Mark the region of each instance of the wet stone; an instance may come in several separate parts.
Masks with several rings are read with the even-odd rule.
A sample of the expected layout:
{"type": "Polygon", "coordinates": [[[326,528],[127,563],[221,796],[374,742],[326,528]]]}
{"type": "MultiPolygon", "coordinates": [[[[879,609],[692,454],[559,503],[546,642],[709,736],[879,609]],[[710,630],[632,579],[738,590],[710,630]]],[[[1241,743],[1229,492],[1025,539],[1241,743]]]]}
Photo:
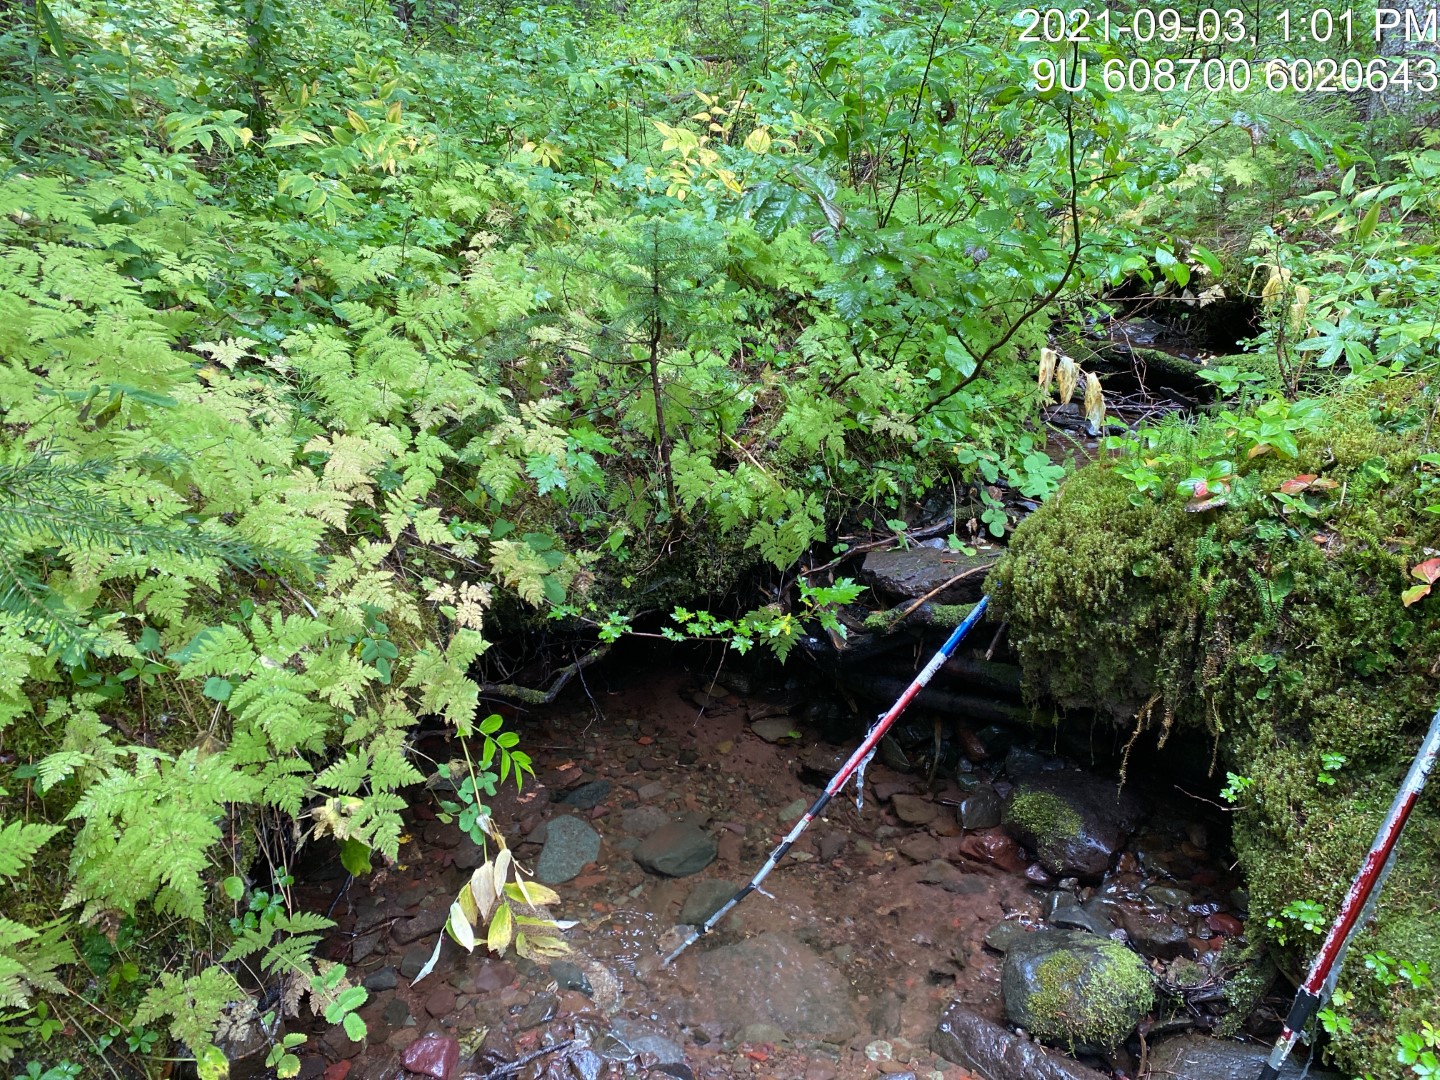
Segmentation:
{"type": "MultiPolygon", "coordinates": [[[[1256,1044],[1247,1045],[1202,1036],[1188,1035],[1162,1042],[1150,1052],[1151,1075],[1172,1080],[1254,1080],[1267,1060],[1270,1047],[1256,1044]]],[[[1316,1080],[1338,1080],[1338,1074],[1314,1068],[1305,1073],[1306,1055],[1303,1051],[1292,1055],[1279,1075],[1281,1080],[1298,1080],[1303,1076],[1316,1080]]]]}
{"type": "Polygon", "coordinates": [[[557,1010],[557,1000],[554,994],[545,993],[538,995],[525,1006],[517,1018],[516,1025],[521,1030],[526,1030],[537,1026],[554,1018],[557,1010]]]}
{"type": "Polygon", "coordinates": [[[604,1059],[586,1046],[572,1052],[568,1056],[568,1062],[578,1080],[599,1080],[605,1066],[604,1059]]]}
{"type": "Polygon", "coordinates": [[[962,799],[957,814],[959,822],[964,829],[975,830],[992,828],[1000,824],[1003,810],[1002,801],[993,787],[987,784],[981,784],[962,799]]]}
{"type": "Polygon", "coordinates": [[[1116,917],[1131,943],[1143,954],[1163,959],[1171,959],[1178,956],[1188,948],[1187,928],[1176,923],[1163,906],[1133,903],[1107,903],[1107,910],[1116,917]]]}
{"type": "Polygon", "coordinates": [[[352,964],[358,964],[370,956],[378,948],[381,937],[379,931],[354,938],[349,959],[352,964]]]}
{"type": "Polygon", "coordinates": [[[1016,1036],[1003,1027],[969,1011],[959,1002],[953,1002],[942,1013],[931,1048],[945,1059],[992,1080],[1105,1080],[1106,1075],[1084,1067],[1060,1054],[1048,1052],[1038,1044],[1016,1036]]]}
{"type": "Polygon", "coordinates": [[[565,794],[559,801],[563,805],[586,810],[595,808],[608,797],[613,786],[611,781],[602,779],[586,783],[565,794]]]}
{"type": "Polygon", "coordinates": [[[1013,943],[1018,940],[1029,936],[1031,932],[1016,922],[1003,921],[994,925],[986,934],[983,940],[985,946],[1001,953],[1007,952],[1013,943]]]}
{"type": "Polygon", "coordinates": [[[600,836],[591,826],[577,818],[564,816],[551,820],[548,824],[544,846],[536,863],[536,877],[541,883],[551,885],[564,883],[578,875],[585,865],[596,860],[600,849],[600,836]]]}
{"type": "Polygon", "coordinates": [[[949,892],[962,895],[971,895],[984,892],[986,888],[985,879],[978,875],[966,874],[952,864],[943,860],[934,860],[926,865],[919,879],[921,883],[935,885],[949,892]]]}
{"type": "Polygon", "coordinates": [[[632,852],[632,858],[646,870],[669,877],[683,877],[700,871],[716,858],[717,852],[716,841],[707,833],[695,825],[672,823],[662,827],[645,838],[632,852]]]}
{"type": "Polygon", "coordinates": [[[593,989],[583,970],[573,962],[558,960],[551,963],[549,967],[550,976],[554,980],[560,990],[575,990],[587,995],[593,995],[593,989]]]}
{"type": "Polygon", "coordinates": [[[899,852],[915,862],[922,863],[930,862],[938,857],[940,849],[939,842],[927,833],[915,833],[904,838],[898,845],[899,852]]]}
{"type": "Polygon", "coordinates": [[[902,822],[914,825],[924,825],[932,821],[938,816],[939,808],[932,802],[914,795],[896,794],[891,801],[893,809],[902,822]]]}
{"type": "Polygon", "coordinates": [[[652,1027],[637,1021],[620,1018],[613,1021],[610,1029],[613,1037],[621,1041],[635,1054],[650,1054],[658,1064],[684,1063],[684,1052],[678,1042],[652,1027]]]}
{"type": "Polygon", "coordinates": [[[679,915],[679,923],[699,927],[730,898],[739,888],[738,884],[725,879],[708,879],[698,883],[687,897],[679,915]]]}
{"type": "Polygon", "coordinates": [[[409,1044],[404,1050],[402,1062],[406,1070],[440,1080],[450,1080],[459,1059],[459,1044],[455,1038],[436,1035],[426,1035],[409,1044]]]}
{"type": "Polygon", "coordinates": [[[1071,770],[1030,775],[1012,791],[1005,808],[1005,828],[1014,838],[1035,852],[1046,869],[1059,877],[1075,876],[1094,880],[1104,873],[1141,818],[1142,805],[1132,793],[1120,791],[1115,783],[1084,772],[1071,770]]]}
{"type": "Polygon", "coordinates": [[[1102,1052],[1112,1049],[1127,1037],[1154,1002],[1153,977],[1142,959],[1119,943],[1077,931],[1045,930],[1013,942],[1007,952],[1002,975],[1002,989],[1006,1019],[1040,1039],[1074,1047],[1102,1052]]]}
{"type": "Polygon", "coordinates": [[[847,1039],[857,1030],[849,983],[843,974],[791,935],[780,932],[768,932],[750,939],[702,953],[698,967],[700,981],[708,992],[687,999],[693,1026],[711,1022],[722,1030],[735,1033],[752,1024],[775,1024],[790,1038],[809,1036],[833,1041],[847,1039]]]}
{"type": "Polygon", "coordinates": [[[1072,901],[1060,903],[1048,917],[1048,921],[1055,927],[1076,929],[1100,936],[1107,936],[1112,930],[1111,924],[1104,918],[1077,905],[1072,901]]]}

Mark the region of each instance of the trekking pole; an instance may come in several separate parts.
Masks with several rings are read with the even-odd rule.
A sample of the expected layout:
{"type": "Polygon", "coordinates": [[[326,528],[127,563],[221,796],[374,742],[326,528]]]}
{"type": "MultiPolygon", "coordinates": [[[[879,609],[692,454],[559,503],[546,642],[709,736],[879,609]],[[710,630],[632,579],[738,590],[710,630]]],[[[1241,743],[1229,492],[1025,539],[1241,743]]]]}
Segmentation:
{"type": "Polygon", "coordinates": [[[982,617],[988,603],[988,597],[982,597],[926,666],[915,678],[891,708],[876,721],[860,745],[830,781],[822,793],[775,849],[752,879],[696,929],[691,930],[684,941],[662,961],[662,968],[673,962],[686,948],[705,935],[736,905],[759,886],[813,820],[821,813],[831,799],[841,791],[852,775],[857,773],[857,806],[863,797],[864,771],[880,740],[982,617]]]}
{"type": "Polygon", "coordinates": [[[1297,995],[1277,1041],[1259,1076],[1259,1080],[1275,1080],[1307,1023],[1334,990],[1343,960],[1354,932],[1365,922],[1393,865],[1396,846],[1403,828],[1423,789],[1440,753],[1440,710],[1432,718],[1429,730],[1385,818],[1297,995]]]}

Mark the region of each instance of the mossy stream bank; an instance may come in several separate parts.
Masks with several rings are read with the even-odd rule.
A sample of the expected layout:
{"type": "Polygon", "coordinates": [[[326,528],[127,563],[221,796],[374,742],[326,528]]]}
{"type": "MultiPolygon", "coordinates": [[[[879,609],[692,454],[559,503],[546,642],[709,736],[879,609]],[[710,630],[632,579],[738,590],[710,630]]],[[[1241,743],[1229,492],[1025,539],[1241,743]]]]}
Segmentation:
{"type": "MultiPolygon", "coordinates": [[[[1434,404],[1428,387],[1413,382],[1378,398],[1335,403],[1324,423],[1301,437],[1293,460],[1271,451],[1244,462],[1224,504],[1196,512],[1172,494],[1145,498],[1111,461],[1080,469],[1050,502],[1020,525],[989,583],[1035,702],[1054,703],[1062,726],[1069,709],[1102,712],[1140,745],[1163,744],[1177,733],[1203,736],[1211,746],[1216,791],[1230,779],[1236,852],[1249,881],[1253,930],[1291,977],[1301,974],[1372,839],[1440,696],[1440,601],[1423,599],[1406,608],[1400,594],[1416,582],[1410,571],[1440,547],[1430,488],[1435,482],[1430,423],[1434,404]],[[1277,496],[1319,477],[1298,505],[1277,496]]],[[[1347,1069],[1398,1079],[1396,1036],[1437,1018],[1434,990],[1393,974],[1402,961],[1440,971],[1440,801],[1431,789],[1412,818],[1374,922],[1359,933],[1340,983],[1353,1024],[1332,1037],[1330,1054],[1347,1069]]]]}

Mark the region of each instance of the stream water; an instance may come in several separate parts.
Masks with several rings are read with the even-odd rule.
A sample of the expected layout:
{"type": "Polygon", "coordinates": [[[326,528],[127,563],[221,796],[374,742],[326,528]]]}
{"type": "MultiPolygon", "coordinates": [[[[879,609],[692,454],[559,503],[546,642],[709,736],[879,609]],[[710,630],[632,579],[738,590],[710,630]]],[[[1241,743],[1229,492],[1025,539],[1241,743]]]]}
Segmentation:
{"type": "MultiPolygon", "coordinates": [[[[825,742],[821,734],[858,736],[863,722],[815,724],[802,717],[835,713],[824,682],[773,686],[740,675],[686,670],[683,659],[634,651],[572,686],[558,703],[512,719],[537,770],[522,792],[502,788],[492,805],[520,863],[554,882],[573,955],[552,965],[466,953],[447,939],[435,971],[416,985],[410,980],[431,952],[449,906],[482,855],[455,827],[437,819],[432,796],[417,792],[399,864],[351,883],[336,862],[306,868],[301,899],[339,922],[327,947],[370,987],[363,1046],[321,1026],[303,1052],[304,1076],[390,1080],[453,1037],[461,1053],[453,1076],[593,1079],[602,1076],[866,1078],[888,1075],[954,1080],[973,1075],[930,1048],[940,1014],[950,1003],[1002,1024],[1001,974],[1007,937],[1044,925],[1073,926],[1131,941],[1169,995],[1140,1029],[1147,1036],[1212,1025],[1227,1009],[1220,990],[1245,921],[1244,892],[1230,872],[1224,813],[1178,791],[1166,770],[1132,765],[1129,786],[1139,812],[1098,877],[1058,880],[997,822],[1013,784],[1108,784],[1015,732],[925,713],[922,699],[907,729],[911,743],[933,744],[931,719],[941,719],[942,765],[934,777],[903,771],[905,747],[893,745],[867,769],[863,809],[848,796],[834,801],[764,885],[668,969],[659,966],[680,922],[698,922],[755,871],[854,744],[825,742]]],[[[1088,1064],[1122,1077],[1141,1074],[1132,1046],[1088,1064]]],[[[431,733],[415,748],[437,762],[459,755],[443,733],[431,733]]]]}

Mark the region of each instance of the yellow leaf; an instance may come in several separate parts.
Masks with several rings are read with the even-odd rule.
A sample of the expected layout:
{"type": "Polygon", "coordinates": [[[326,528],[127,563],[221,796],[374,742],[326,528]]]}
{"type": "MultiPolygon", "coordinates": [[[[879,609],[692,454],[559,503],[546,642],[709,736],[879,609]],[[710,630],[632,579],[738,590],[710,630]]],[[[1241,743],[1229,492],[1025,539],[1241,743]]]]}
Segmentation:
{"type": "Polygon", "coordinates": [[[466,920],[474,926],[479,920],[478,906],[469,887],[468,886],[461,889],[453,903],[459,907],[466,920]]]}
{"type": "Polygon", "coordinates": [[[369,131],[368,123],[353,110],[347,110],[347,119],[352,129],[358,133],[365,133],[369,131]]]}
{"type": "Polygon", "coordinates": [[[508,880],[512,860],[512,856],[508,848],[501,848],[494,861],[493,877],[497,889],[508,880]]]}
{"type": "Polygon", "coordinates": [[[1252,459],[1263,455],[1269,452],[1273,448],[1267,443],[1260,443],[1251,448],[1247,454],[1247,458],[1252,459]]]}
{"type": "Polygon", "coordinates": [[[458,901],[452,904],[446,927],[451,936],[460,946],[468,951],[473,951],[475,943],[473,928],[462,909],[461,903],[458,901]]]}
{"type": "Polygon", "coordinates": [[[501,954],[509,947],[514,931],[514,921],[508,904],[502,903],[497,909],[490,923],[487,936],[487,947],[496,954],[501,954]]]}
{"type": "Polygon", "coordinates": [[[771,147],[772,141],[768,130],[763,127],[759,127],[750,132],[744,143],[746,149],[752,153],[759,155],[766,154],[771,147]]]}
{"type": "Polygon", "coordinates": [[[516,883],[525,901],[532,906],[540,906],[556,904],[560,903],[560,896],[553,889],[532,880],[517,878],[516,883]]]}
{"type": "Polygon", "coordinates": [[[241,127],[238,132],[238,135],[242,145],[248,146],[254,135],[253,131],[248,127],[241,127]]]}

